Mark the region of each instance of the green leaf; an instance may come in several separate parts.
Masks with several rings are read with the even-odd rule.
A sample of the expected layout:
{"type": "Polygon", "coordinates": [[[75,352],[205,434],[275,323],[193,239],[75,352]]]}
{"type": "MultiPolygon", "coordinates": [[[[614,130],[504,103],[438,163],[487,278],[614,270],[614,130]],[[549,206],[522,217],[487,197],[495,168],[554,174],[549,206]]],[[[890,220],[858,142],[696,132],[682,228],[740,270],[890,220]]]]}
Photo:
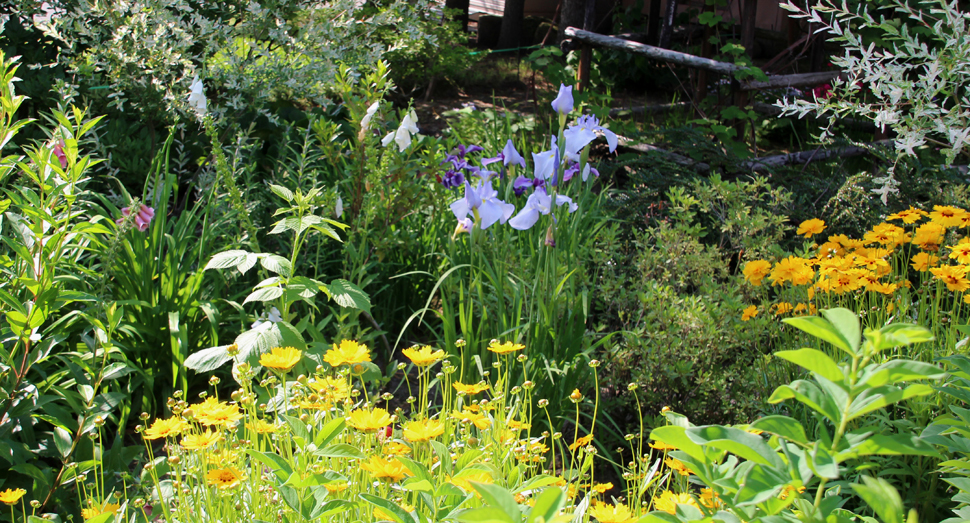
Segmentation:
{"type": "Polygon", "coordinates": [[[869,330],[865,334],[866,338],[870,341],[875,352],[877,352],[902,346],[907,346],[916,343],[928,342],[935,339],[931,331],[921,326],[912,324],[900,323],[887,325],[876,331],[869,330]]]}
{"type": "Polygon", "coordinates": [[[686,428],[672,425],[661,427],[653,429],[650,434],[650,439],[655,440],[674,447],[684,452],[700,462],[706,461],[702,447],[690,439],[686,433],[686,428]]]}
{"type": "Polygon", "coordinates": [[[309,432],[307,428],[307,424],[300,420],[298,417],[281,414],[289,426],[294,436],[301,438],[305,441],[309,441],[309,432]]]}
{"type": "Polygon", "coordinates": [[[750,425],[750,427],[777,435],[791,441],[805,445],[809,444],[804,428],[801,423],[791,417],[780,415],[771,415],[759,419],[750,425]]]}
{"type": "Polygon", "coordinates": [[[815,448],[810,454],[811,459],[809,463],[813,471],[817,476],[828,479],[837,479],[839,476],[839,466],[832,454],[823,446],[816,442],[815,448]]]}
{"type": "Polygon", "coordinates": [[[219,346],[201,350],[188,356],[184,362],[184,366],[199,373],[204,373],[213,371],[222,366],[231,359],[227,350],[232,345],[219,346]]]}
{"type": "Polygon", "coordinates": [[[831,421],[837,425],[841,417],[840,411],[834,404],[831,398],[827,395],[814,383],[803,380],[797,380],[789,385],[782,385],[777,388],[767,402],[774,404],[793,398],[826,417],[831,421]]]}
{"type": "Polygon", "coordinates": [[[55,426],[53,432],[54,442],[59,454],[62,459],[67,459],[71,453],[72,447],[72,436],[70,432],[60,426],[55,426]]]}
{"type": "Polygon", "coordinates": [[[345,426],[345,420],[342,418],[335,418],[330,421],[320,429],[318,430],[313,442],[318,448],[323,447],[328,444],[341,433],[345,426]]]}
{"type": "Polygon", "coordinates": [[[289,203],[293,200],[293,195],[292,191],[287,188],[274,184],[270,184],[270,188],[272,192],[283,199],[289,203]]]}
{"type": "Polygon", "coordinates": [[[858,317],[849,310],[843,308],[822,310],[823,318],[815,316],[788,318],[782,321],[820,339],[827,341],[852,356],[856,356],[861,342],[861,334],[858,317]]]}
{"type": "Polygon", "coordinates": [[[363,291],[348,281],[342,279],[338,279],[331,282],[329,286],[329,292],[336,303],[342,307],[354,308],[370,312],[371,303],[368,295],[363,291]]]}
{"type": "Polygon", "coordinates": [[[347,444],[338,443],[319,449],[313,454],[320,457],[359,459],[365,459],[368,457],[357,448],[347,444]]]}
{"type": "Polygon", "coordinates": [[[237,267],[246,262],[247,258],[251,255],[247,251],[239,250],[230,250],[214,255],[207,264],[203,270],[216,269],[222,269],[234,267],[237,267]]]}
{"type": "Polygon", "coordinates": [[[562,508],[566,500],[564,492],[558,488],[546,488],[535,500],[535,502],[526,519],[526,523],[536,523],[549,522],[553,520],[562,508]]]}
{"type": "Polygon", "coordinates": [[[260,258],[260,264],[267,270],[276,274],[279,274],[284,277],[289,277],[292,269],[292,265],[290,261],[282,256],[274,255],[270,255],[260,258]]]}
{"type": "Polygon", "coordinates": [[[866,455],[920,455],[940,458],[941,456],[933,446],[921,440],[916,436],[901,434],[875,434],[863,440],[858,444],[838,454],[837,459],[840,462],[866,455]]]}
{"type": "Polygon", "coordinates": [[[864,500],[877,514],[883,523],[904,523],[904,510],[901,498],[897,490],[886,480],[879,478],[873,478],[866,476],[862,476],[863,484],[851,484],[852,488],[858,496],[864,500]]]}
{"type": "Polygon", "coordinates": [[[845,377],[843,372],[835,361],[826,354],[818,350],[810,348],[804,348],[797,350],[776,352],[775,356],[793,363],[834,382],[842,381],[845,377]]]}
{"type": "Polygon", "coordinates": [[[912,398],[931,394],[934,390],[931,386],[924,384],[913,384],[904,389],[894,386],[885,386],[867,390],[855,398],[849,408],[849,420],[855,419],[866,414],[890,405],[912,398]]]}
{"type": "Polygon", "coordinates": [[[522,514],[514,498],[510,492],[504,488],[497,485],[471,481],[470,484],[481,496],[486,505],[492,508],[496,508],[502,511],[507,517],[507,521],[520,522],[522,518],[522,514]]]}
{"type": "Polygon", "coordinates": [[[253,449],[247,449],[247,453],[253,458],[259,461],[269,468],[274,473],[280,484],[284,483],[293,473],[292,468],[287,460],[275,453],[265,452],[260,452],[253,449]]]}
{"type": "Polygon", "coordinates": [[[381,509],[383,513],[389,516],[397,523],[412,523],[416,521],[412,515],[396,504],[392,502],[371,494],[361,492],[358,496],[365,501],[381,509]]]}
{"type": "Polygon", "coordinates": [[[775,451],[770,448],[762,437],[731,427],[711,425],[712,426],[696,427],[685,430],[687,437],[700,446],[710,446],[721,449],[753,462],[780,468],[784,467],[784,463],[775,451]]]}
{"type": "Polygon", "coordinates": [[[769,499],[775,498],[779,492],[791,479],[780,472],[771,468],[758,465],[753,465],[745,476],[740,488],[736,495],[736,503],[741,506],[748,506],[760,504],[769,499]]]}
{"type": "Polygon", "coordinates": [[[274,300],[283,295],[285,291],[279,287],[264,287],[253,292],[244,300],[243,304],[253,301],[257,301],[264,302],[274,300]]]}
{"type": "Polygon", "coordinates": [[[893,360],[876,366],[866,366],[861,374],[858,384],[873,387],[877,387],[885,385],[924,379],[942,379],[947,373],[941,368],[932,364],[909,360],[893,360]]]}

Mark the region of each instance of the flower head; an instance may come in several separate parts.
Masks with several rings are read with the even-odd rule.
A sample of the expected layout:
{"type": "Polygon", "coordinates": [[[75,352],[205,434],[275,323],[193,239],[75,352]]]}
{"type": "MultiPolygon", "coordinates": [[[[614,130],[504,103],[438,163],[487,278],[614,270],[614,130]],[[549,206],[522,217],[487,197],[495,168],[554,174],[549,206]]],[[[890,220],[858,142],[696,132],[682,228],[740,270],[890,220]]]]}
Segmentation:
{"type": "Polygon", "coordinates": [[[813,218],[802,222],[797,229],[796,234],[803,235],[808,238],[821,233],[825,228],[825,222],[822,220],[813,218]]]}
{"type": "Polygon", "coordinates": [[[596,501],[589,510],[590,516],[594,518],[601,523],[632,523],[637,521],[627,506],[621,503],[614,505],[604,503],[596,501]]]}
{"type": "Polygon", "coordinates": [[[415,366],[422,367],[430,366],[444,358],[445,354],[443,350],[432,351],[430,346],[425,345],[419,348],[408,348],[402,350],[402,354],[410,359],[415,366]]]}
{"type": "Polygon", "coordinates": [[[388,412],[382,408],[376,408],[371,411],[360,409],[350,412],[346,421],[348,425],[355,429],[368,433],[373,433],[391,424],[391,418],[388,412]]]}
{"type": "Polygon", "coordinates": [[[192,405],[192,408],[195,413],[195,419],[200,423],[207,427],[214,426],[218,427],[220,426],[231,427],[243,417],[238,407],[224,402],[219,402],[215,397],[210,397],[205,399],[202,403],[192,405]]]}
{"type": "Polygon", "coordinates": [[[52,153],[57,157],[62,169],[66,168],[68,164],[67,156],[64,151],[65,144],[64,140],[58,140],[54,145],[52,153]]]}
{"type": "Polygon", "coordinates": [[[508,166],[512,164],[520,165],[524,169],[526,166],[525,160],[516,149],[511,139],[508,139],[506,144],[502,151],[496,157],[488,158],[482,160],[482,165],[488,165],[498,161],[502,161],[504,166],[508,166]]]}
{"type": "Polygon", "coordinates": [[[958,244],[952,247],[948,258],[956,260],[959,264],[970,264],[970,238],[961,239],[958,244]]]}
{"type": "Polygon", "coordinates": [[[463,393],[467,395],[474,395],[482,392],[489,389],[490,385],[486,383],[474,384],[467,385],[459,382],[452,383],[452,385],[455,390],[460,393],[463,393]]]}
{"type": "Polygon", "coordinates": [[[742,315],[742,321],[748,321],[756,316],[759,312],[757,306],[751,305],[743,310],[742,315]]]}
{"type": "Polygon", "coordinates": [[[191,109],[197,114],[200,119],[206,116],[207,112],[207,101],[204,92],[204,87],[202,82],[196,74],[190,86],[190,93],[188,97],[188,101],[191,109]]]}
{"type": "Polygon", "coordinates": [[[912,224],[920,220],[924,216],[928,214],[924,211],[911,207],[909,209],[896,213],[892,214],[887,217],[887,220],[901,220],[906,224],[912,224]]]}
{"type": "Polygon", "coordinates": [[[606,138],[610,152],[614,152],[618,143],[618,139],[616,134],[601,125],[598,119],[592,115],[583,115],[578,118],[574,124],[570,126],[563,132],[563,136],[566,142],[565,148],[568,158],[578,154],[582,149],[597,137],[597,133],[602,133],[606,138]]]}
{"type": "Polygon", "coordinates": [[[380,480],[385,481],[396,482],[411,474],[407,469],[402,462],[395,458],[385,459],[378,456],[371,456],[369,460],[361,463],[360,468],[371,473],[371,475],[380,480]]]}
{"type": "Polygon", "coordinates": [[[266,421],[261,419],[259,419],[254,422],[250,423],[246,423],[246,427],[257,434],[268,434],[276,432],[277,428],[275,424],[266,421]]]}
{"type": "Polygon", "coordinates": [[[743,272],[746,281],[750,282],[753,286],[760,286],[763,279],[771,272],[771,263],[765,260],[754,260],[746,263],[743,272]]]}
{"type": "Polygon", "coordinates": [[[412,136],[419,132],[417,125],[417,116],[413,108],[411,109],[402,120],[397,130],[390,133],[382,139],[382,145],[386,148],[393,140],[399,146],[399,152],[403,152],[412,142],[412,136]]]}
{"type": "Polygon", "coordinates": [[[494,352],[498,354],[505,354],[525,349],[525,346],[521,344],[517,344],[510,342],[500,343],[496,340],[489,344],[488,350],[494,352]]]}
{"type": "Polygon", "coordinates": [[[577,439],[568,447],[570,451],[574,451],[579,448],[584,447],[590,444],[594,437],[593,434],[588,434],[584,436],[577,439]]]}
{"type": "MultiPolygon", "coordinates": [[[[135,215],[134,222],[139,231],[143,232],[147,229],[155,214],[154,209],[144,204],[138,204],[136,208],[137,210],[135,215]]],[[[124,217],[115,221],[120,226],[124,221],[132,212],[131,207],[126,207],[121,210],[124,217]]]]}
{"type": "Polygon", "coordinates": [[[181,418],[177,417],[172,417],[167,419],[156,419],[151,426],[142,433],[145,440],[153,440],[172,437],[180,433],[191,426],[181,418]]]}
{"type": "Polygon", "coordinates": [[[572,94],[573,86],[568,86],[561,84],[558,95],[551,104],[553,109],[561,115],[566,115],[572,111],[574,102],[572,94]]]}
{"type": "MultiPolygon", "coordinates": [[[[516,216],[509,220],[509,225],[516,230],[529,230],[538,220],[540,215],[548,215],[552,210],[553,198],[541,187],[535,190],[529,197],[525,205],[516,216]]],[[[556,206],[567,205],[570,213],[574,212],[578,209],[578,205],[573,202],[571,198],[563,195],[557,194],[555,200],[556,206]]]]}
{"type": "Polygon", "coordinates": [[[964,266],[944,266],[936,268],[930,268],[929,270],[934,276],[945,284],[948,290],[955,292],[963,292],[970,289],[970,282],[966,277],[967,272],[970,267],[964,266]]]}
{"type": "Polygon", "coordinates": [[[309,387],[326,400],[330,402],[337,402],[347,399],[350,395],[349,390],[349,386],[346,380],[328,376],[308,382],[309,387]]]}
{"type": "Polygon", "coordinates": [[[922,272],[928,271],[930,267],[934,266],[938,262],[940,258],[925,252],[920,252],[912,257],[911,262],[912,269],[922,272]]]}
{"type": "Polygon", "coordinates": [[[339,345],[335,343],[332,345],[332,349],[327,351],[324,356],[324,361],[334,367],[338,367],[342,365],[352,365],[365,362],[370,362],[371,359],[368,347],[353,340],[342,340],[339,345]]]}
{"type": "Polygon", "coordinates": [[[474,412],[466,408],[459,412],[452,412],[452,418],[465,422],[473,424],[480,430],[486,430],[491,424],[491,419],[486,414],[474,412]]]}
{"type": "Polygon", "coordinates": [[[274,306],[269,309],[264,311],[250,327],[254,329],[267,322],[274,323],[281,322],[283,319],[281,314],[277,307],[274,306]]]}
{"type": "Polygon", "coordinates": [[[88,508],[82,509],[81,513],[83,520],[91,519],[99,515],[108,513],[113,514],[117,512],[120,508],[120,504],[114,503],[106,503],[100,506],[94,506],[93,500],[89,500],[90,507],[88,508]]]}
{"type": "Polygon", "coordinates": [[[223,490],[232,488],[238,485],[244,478],[241,472],[233,466],[217,469],[210,469],[206,475],[206,481],[208,485],[216,487],[223,490]]]}
{"type": "Polygon", "coordinates": [[[424,420],[420,421],[411,421],[405,424],[403,428],[403,435],[408,441],[417,442],[428,441],[444,433],[444,426],[442,422],[435,420],[424,420]]]}
{"type": "Polygon", "coordinates": [[[368,107],[364,116],[361,120],[361,130],[365,131],[368,129],[373,118],[380,106],[380,99],[368,107]]]}
{"type": "Polygon", "coordinates": [[[690,505],[699,508],[696,502],[690,496],[688,493],[684,493],[676,494],[669,490],[665,490],[659,497],[654,499],[654,507],[659,510],[672,514],[676,514],[676,505],[681,504],[690,505]]]}
{"type": "Polygon", "coordinates": [[[515,206],[498,199],[498,192],[493,188],[490,180],[481,179],[473,186],[466,179],[464,197],[453,202],[450,207],[456,218],[460,221],[470,215],[474,216],[475,220],[480,222],[480,229],[485,229],[497,222],[504,223],[509,220],[515,210],[515,206]]]}
{"type": "Polygon", "coordinates": [[[294,347],[274,347],[270,353],[265,353],[260,356],[259,363],[264,367],[280,372],[287,372],[298,364],[302,356],[302,352],[294,347]]]}
{"type": "Polygon", "coordinates": [[[931,221],[947,228],[956,227],[961,227],[963,224],[963,219],[968,211],[952,206],[934,206],[934,211],[930,212],[929,215],[931,221]]]}
{"type": "Polygon", "coordinates": [[[181,443],[182,448],[189,450],[199,450],[207,448],[216,443],[222,439],[222,434],[218,432],[208,430],[199,434],[191,434],[183,436],[181,443]]]}
{"type": "Polygon", "coordinates": [[[16,503],[26,494],[26,490],[20,488],[14,489],[7,488],[5,491],[0,492],[0,502],[10,505],[12,505],[16,503]]]}

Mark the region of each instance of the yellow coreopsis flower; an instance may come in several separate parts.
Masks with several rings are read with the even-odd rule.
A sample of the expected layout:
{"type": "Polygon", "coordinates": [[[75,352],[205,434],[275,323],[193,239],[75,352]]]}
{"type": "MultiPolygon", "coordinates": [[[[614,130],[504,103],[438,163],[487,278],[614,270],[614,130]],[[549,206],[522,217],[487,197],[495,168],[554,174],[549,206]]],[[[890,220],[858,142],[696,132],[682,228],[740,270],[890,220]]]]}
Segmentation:
{"type": "Polygon", "coordinates": [[[321,379],[316,379],[312,381],[308,382],[309,387],[317,393],[323,396],[324,399],[329,402],[338,402],[346,399],[350,397],[350,388],[346,380],[327,376],[321,379]]]}
{"type": "Polygon", "coordinates": [[[584,447],[590,444],[594,437],[592,433],[577,439],[568,447],[570,451],[574,451],[580,447],[584,447]]]}
{"type": "Polygon", "coordinates": [[[391,418],[388,412],[382,408],[376,408],[371,411],[360,409],[352,411],[346,420],[348,425],[355,429],[368,433],[372,433],[391,424],[391,418]]]}
{"type": "Polygon", "coordinates": [[[769,278],[773,281],[773,285],[780,285],[790,281],[793,285],[804,285],[810,282],[814,277],[814,270],[808,260],[794,256],[789,257],[779,261],[770,273],[769,278]]]}
{"type": "Polygon", "coordinates": [[[699,509],[700,508],[694,499],[687,493],[676,494],[669,490],[665,490],[658,499],[654,499],[654,507],[659,510],[672,514],[676,514],[676,506],[679,504],[691,505],[699,509]]]}
{"type": "Polygon", "coordinates": [[[156,419],[149,428],[145,429],[142,434],[144,439],[149,440],[153,440],[172,437],[179,434],[191,426],[186,421],[178,417],[173,417],[166,419],[156,419]]]}
{"type": "Polygon", "coordinates": [[[619,503],[615,505],[607,504],[602,502],[596,501],[589,510],[590,516],[594,518],[601,523],[633,523],[637,520],[626,505],[619,503]]]}
{"type": "Polygon", "coordinates": [[[424,420],[422,421],[411,421],[405,424],[403,428],[403,435],[408,441],[417,442],[428,441],[444,433],[444,424],[437,420],[424,420]]]}
{"type": "Polygon", "coordinates": [[[615,486],[610,482],[605,483],[596,483],[591,486],[591,490],[597,494],[602,494],[608,491],[615,486]]]}
{"type": "Polygon", "coordinates": [[[402,350],[402,354],[410,359],[413,364],[419,367],[426,367],[432,365],[445,357],[445,354],[443,350],[432,351],[430,346],[425,345],[419,348],[410,348],[402,350]]]}
{"type": "Polygon", "coordinates": [[[205,477],[208,485],[216,487],[223,490],[232,488],[238,485],[244,478],[241,472],[233,466],[230,466],[225,468],[209,470],[205,477]]]}
{"type": "Polygon", "coordinates": [[[461,421],[471,423],[481,430],[487,429],[491,425],[491,421],[489,417],[482,413],[478,413],[465,409],[461,412],[453,412],[452,417],[461,421]]]}
{"type": "Polygon", "coordinates": [[[92,506],[81,510],[82,518],[86,520],[91,519],[99,515],[108,513],[115,514],[120,508],[120,504],[114,503],[106,503],[99,507],[93,507],[93,500],[89,500],[89,502],[92,506]]]}
{"type": "Polygon", "coordinates": [[[759,312],[757,306],[752,305],[742,310],[742,321],[748,321],[752,318],[756,316],[759,312]]]}
{"type": "Polygon", "coordinates": [[[252,423],[246,423],[246,427],[254,432],[258,434],[265,434],[274,433],[277,429],[276,425],[261,419],[259,419],[252,423]]]}
{"type": "Polygon", "coordinates": [[[943,241],[946,231],[945,227],[936,222],[930,222],[919,226],[916,230],[911,243],[918,246],[924,251],[935,252],[938,250],[943,241]]]}
{"type": "Polygon", "coordinates": [[[814,218],[802,222],[796,231],[796,234],[803,235],[807,238],[821,233],[825,228],[825,221],[814,218]]]}
{"type": "Polygon", "coordinates": [[[521,344],[515,344],[511,342],[500,343],[493,339],[493,342],[489,344],[488,350],[494,352],[498,354],[505,354],[525,349],[525,346],[521,344]]]}
{"type": "Polygon", "coordinates": [[[689,476],[692,472],[688,469],[684,463],[676,459],[672,458],[667,458],[663,461],[670,469],[675,471],[682,476],[689,476]]]}
{"type": "Polygon", "coordinates": [[[332,481],[324,485],[328,493],[332,494],[341,492],[349,488],[349,483],[345,481],[332,481]]]}
{"type": "Polygon", "coordinates": [[[208,430],[200,434],[190,434],[183,436],[180,445],[187,450],[199,450],[207,448],[216,443],[222,439],[222,434],[218,432],[208,430]]]}
{"type": "Polygon", "coordinates": [[[745,264],[743,271],[745,280],[755,286],[761,286],[763,279],[771,272],[771,263],[765,260],[754,260],[745,264]]]}
{"type": "Polygon", "coordinates": [[[924,216],[928,214],[924,211],[910,207],[909,209],[896,213],[892,214],[887,217],[887,220],[901,220],[906,224],[912,224],[920,220],[924,216]]]}
{"type": "Polygon", "coordinates": [[[963,219],[968,211],[952,206],[934,206],[934,211],[929,214],[931,222],[936,223],[947,228],[963,226],[963,219]]]}
{"type": "Polygon", "coordinates": [[[383,454],[388,455],[397,456],[401,456],[405,455],[410,454],[411,448],[405,444],[397,441],[393,441],[385,444],[383,448],[383,454]]]}
{"type": "Polygon", "coordinates": [[[360,464],[361,469],[369,472],[378,480],[396,482],[411,474],[404,465],[404,464],[395,458],[389,459],[385,459],[378,456],[371,456],[369,460],[360,464]]]}
{"type": "Polygon", "coordinates": [[[925,252],[920,252],[912,257],[911,262],[911,266],[916,270],[920,272],[926,272],[933,266],[938,263],[940,258],[925,252]]]}
{"type": "Polygon", "coordinates": [[[0,492],[0,502],[10,505],[16,504],[26,493],[26,490],[21,488],[13,489],[8,488],[4,491],[0,492]]]}
{"type": "Polygon", "coordinates": [[[709,488],[705,488],[701,490],[700,503],[705,507],[709,509],[715,510],[721,507],[721,503],[718,494],[709,488]]]}
{"type": "Polygon", "coordinates": [[[786,302],[780,302],[774,306],[775,308],[775,315],[780,316],[789,312],[793,311],[793,304],[786,302]]]}
{"type": "Polygon", "coordinates": [[[662,451],[677,450],[677,447],[670,445],[660,441],[654,441],[649,443],[649,447],[658,450],[662,451]]]}
{"type": "Polygon", "coordinates": [[[471,482],[484,483],[493,483],[494,480],[490,472],[483,471],[482,472],[466,474],[459,477],[455,477],[451,479],[451,483],[459,487],[467,493],[472,493],[476,492],[472,487],[471,482]]]}
{"type": "Polygon", "coordinates": [[[342,365],[351,365],[371,361],[370,353],[367,346],[352,340],[344,340],[337,344],[333,344],[332,349],[327,351],[323,360],[333,367],[338,367],[342,365]]]}
{"type": "Polygon", "coordinates": [[[456,382],[451,385],[457,392],[462,393],[469,395],[474,395],[482,392],[489,389],[490,385],[486,383],[472,384],[468,385],[456,382]]]}
{"type": "Polygon", "coordinates": [[[929,269],[934,276],[945,284],[948,290],[955,292],[963,292],[970,288],[970,282],[966,278],[968,266],[944,266],[942,267],[929,269]]]}
{"type": "Polygon", "coordinates": [[[215,397],[209,397],[199,404],[192,405],[192,409],[196,420],[205,426],[220,426],[231,427],[244,416],[237,406],[223,402],[219,402],[215,397]]]}
{"type": "Polygon", "coordinates": [[[949,256],[950,259],[954,259],[961,264],[970,264],[970,238],[964,238],[956,245],[952,247],[949,256]]]}
{"type": "Polygon", "coordinates": [[[262,366],[278,372],[287,372],[298,364],[302,356],[302,352],[294,347],[274,347],[270,353],[265,353],[260,356],[259,362],[262,366]]]}

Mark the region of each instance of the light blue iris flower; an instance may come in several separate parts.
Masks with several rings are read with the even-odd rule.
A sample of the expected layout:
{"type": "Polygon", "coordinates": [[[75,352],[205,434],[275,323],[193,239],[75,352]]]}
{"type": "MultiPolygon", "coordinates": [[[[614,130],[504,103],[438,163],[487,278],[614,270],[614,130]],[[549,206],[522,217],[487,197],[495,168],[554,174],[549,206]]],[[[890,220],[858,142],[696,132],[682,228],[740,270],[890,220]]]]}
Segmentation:
{"type": "Polygon", "coordinates": [[[599,121],[594,115],[585,115],[578,118],[574,125],[569,126],[563,133],[566,143],[565,148],[567,156],[578,155],[581,150],[598,136],[597,131],[602,133],[606,138],[610,152],[614,152],[617,146],[618,139],[616,134],[606,128],[599,125],[599,121]]]}
{"type": "Polygon", "coordinates": [[[485,229],[497,222],[506,223],[515,211],[515,206],[498,199],[497,192],[492,186],[491,181],[487,179],[480,179],[474,187],[466,180],[465,185],[465,193],[464,197],[453,202],[450,207],[456,218],[461,221],[470,215],[474,216],[475,221],[480,220],[480,229],[485,229]]]}
{"type": "MultiPolygon", "coordinates": [[[[549,195],[543,187],[538,187],[529,197],[523,209],[514,217],[508,220],[509,225],[516,230],[526,230],[535,225],[541,215],[548,215],[552,211],[553,205],[553,197],[549,195]]],[[[578,209],[578,205],[569,197],[556,194],[555,201],[556,206],[567,205],[570,213],[574,212],[578,209]]]]}

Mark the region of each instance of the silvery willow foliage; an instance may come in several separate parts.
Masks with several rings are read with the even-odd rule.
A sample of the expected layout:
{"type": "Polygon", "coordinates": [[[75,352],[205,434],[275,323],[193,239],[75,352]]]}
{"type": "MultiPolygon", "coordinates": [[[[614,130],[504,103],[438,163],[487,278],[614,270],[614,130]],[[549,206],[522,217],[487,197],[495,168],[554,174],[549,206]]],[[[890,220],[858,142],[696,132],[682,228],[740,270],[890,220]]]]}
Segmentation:
{"type": "MultiPolygon", "coordinates": [[[[930,144],[942,147],[948,165],[963,151],[970,135],[970,93],[966,87],[970,77],[970,36],[967,31],[970,15],[960,12],[957,2],[919,1],[912,8],[906,0],[891,0],[888,7],[894,11],[895,18],[872,14],[866,2],[851,9],[844,1],[840,5],[833,0],[822,0],[806,12],[791,1],[781,5],[796,18],[804,18],[824,28],[844,47],[844,55],[832,57],[832,64],[845,72],[844,77],[833,82],[832,96],[810,100],[784,100],[778,103],[785,114],[803,117],[812,112],[830,117],[821,139],[830,138],[836,118],[854,114],[872,120],[876,125],[896,132],[895,143],[898,156],[915,155],[920,147],[930,144]],[[883,47],[871,42],[872,31],[879,32],[883,47]]],[[[883,186],[874,190],[885,202],[889,193],[897,191],[891,168],[887,176],[875,179],[883,186]]]]}
{"type": "Polygon", "coordinates": [[[422,29],[430,15],[431,0],[394,0],[380,5],[344,0],[323,3],[298,0],[210,3],[182,0],[143,0],[110,2],[51,0],[44,16],[35,16],[35,23],[66,46],[68,51],[61,56],[71,70],[101,82],[110,91],[111,104],[119,110],[133,109],[161,114],[170,109],[189,110],[184,94],[196,75],[219,91],[210,110],[217,118],[227,111],[264,111],[266,103],[276,100],[300,100],[326,105],[340,63],[357,69],[377,62],[386,52],[422,41],[433,43],[434,37],[422,29]]]}

